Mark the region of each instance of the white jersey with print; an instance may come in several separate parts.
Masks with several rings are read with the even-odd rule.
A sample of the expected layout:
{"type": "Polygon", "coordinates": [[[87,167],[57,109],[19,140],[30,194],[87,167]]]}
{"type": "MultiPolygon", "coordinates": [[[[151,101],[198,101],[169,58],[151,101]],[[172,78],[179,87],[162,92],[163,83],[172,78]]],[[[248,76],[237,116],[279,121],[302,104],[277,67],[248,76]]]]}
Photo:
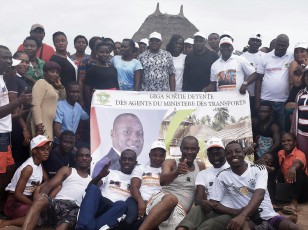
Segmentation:
{"type": "MultiPolygon", "coordinates": [[[[9,104],[8,90],[7,89],[6,85],[3,78],[3,75],[0,75],[0,106],[3,106],[9,104]]],[[[12,130],[12,123],[11,114],[8,115],[0,119],[0,133],[4,133],[11,132],[12,130]]]]}
{"type": "Polygon", "coordinates": [[[139,165],[137,166],[136,166],[132,173],[132,178],[139,178],[141,181],[141,186],[139,190],[143,199],[143,200],[148,201],[152,195],[158,193],[161,189],[160,183],[161,167],[157,168],[152,167],[149,165],[139,165]]]}
{"type": "MultiPolygon", "coordinates": [[[[212,193],[213,184],[215,180],[217,174],[221,171],[225,169],[230,167],[228,163],[226,161],[225,163],[222,167],[218,168],[211,167],[203,170],[199,172],[196,178],[196,183],[195,181],[196,186],[199,185],[203,186],[205,187],[205,191],[207,195],[208,200],[210,196],[211,191],[212,193]]],[[[235,207],[234,206],[231,199],[228,195],[229,194],[225,194],[225,195],[220,203],[227,207],[231,208],[235,207]]]]}
{"type": "Polygon", "coordinates": [[[268,53],[263,57],[258,65],[257,69],[257,73],[264,75],[262,82],[261,91],[261,99],[270,101],[279,102],[285,102],[289,95],[290,84],[289,83],[289,76],[288,71],[290,63],[294,60],[293,55],[286,53],[283,57],[279,57],[274,54],[275,50],[271,51],[273,52],[268,53]]]}
{"type": "Polygon", "coordinates": [[[240,176],[232,172],[231,168],[226,169],[220,172],[217,176],[214,183],[210,197],[211,200],[221,201],[226,193],[230,196],[234,205],[238,210],[248,205],[256,189],[261,189],[265,190],[264,198],[259,207],[263,210],[260,214],[261,218],[267,220],[274,217],[278,215],[274,210],[267,190],[267,186],[268,174],[267,170],[264,165],[252,164],[247,162],[248,166],[246,171],[240,176]]]}
{"type": "Polygon", "coordinates": [[[70,200],[75,201],[75,203],[79,206],[80,206],[82,199],[83,195],[85,194],[85,190],[92,178],[89,174],[86,178],[80,176],[75,168],[71,168],[71,174],[62,182],[61,189],[57,195],[56,195],[55,199],[66,200],[70,200]]]}
{"type": "MultiPolygon", "coordinates": [[[[244,53],[241,56],[247,59],[248,61],[255,69],[257,71],[258,64],[261,60],[264,55],[267,54],[261,51],[256,52],[258,53],[249,53],[248,51],[244,53]]],[[[247,87],[247,91],[248,91],[250,96],[255,96],[255,83],[253,83],[247,87]]],[[[247,80],[249,76],[245,76],[244,80],[247,80]]]]}
{"type": "Polygon", "coordinates": [[[10,184],[7,186],[5,190],[8,191],[15,192],[16,187],[21,175],[22,170],[26,167],[29,166],[31,166],[33,170],[31,175],[26,184],[23,194],[27,196],[32,196],[34,191],[36,187],[42,183],[43,177],[43,172],[42,165],[40,164],[38,165],[34,164],[33,158],[31,157],[30,157],[17,169],[12,179],[10,184]]]}
{"type": "Polygon", "coordinates": [[[244,77],[250,75],[256,71],[247,60],[243,57],[232,54],[230,58],[226,61],[220,58],[213,63],[211,67],[211,76],[210,80],[217,83],[217,91],[232,91],[239,90],[244,81],[244,77]]]}
{"type": "Polygon", "coordinates": [[[125,201],[129,196],[130,198],[130,186],[131,174],[125,174],[120,171],[116,170],[110,170],[110,172],[106,177],[101,180],[103,180],[103,184],[100,188],[102,195],[103,196],[109,199],[114,202],[119,201],[125,201]]]}

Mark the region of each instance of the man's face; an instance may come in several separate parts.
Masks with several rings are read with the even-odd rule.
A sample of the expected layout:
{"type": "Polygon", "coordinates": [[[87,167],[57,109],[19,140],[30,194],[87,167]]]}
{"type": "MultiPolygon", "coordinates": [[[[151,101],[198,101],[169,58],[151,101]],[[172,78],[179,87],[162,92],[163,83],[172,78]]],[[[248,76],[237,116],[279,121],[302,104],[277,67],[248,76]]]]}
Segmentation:
{"type": "Polygon", "coordinates": [[[212,35],[211,33],[208,37],[208,43],[211,48],[211,49],[216,50],[219,48],[219,40],[220,42],[219,35],[214,33],[212,35]]]}
{"type": "Polygon", "coordinates": [[[82,168],[89,168],[90,166],[90,164],[92,160],[91,153],[89,149],[85,148],[81,148],[81,150],[80,148],[76,154],[75,160],[76,164],[76,166],[78,166],[82,168]]]}
{"type": "Polygon", "coordinates": [[[42,43],[42,42],[45,36],[45,31],[41,28],[36,28],[36,29],[31,31],[30,34],[32,36],[36,38],[41,45],[42,43]]]}
{"type": "Polygon", "coordinates": [[[162,42],[162,41],[156,38],[150,38],[149,43],[150,50],[156,52],[160,49],[162,42]]]}
{"type": "Polygon", "coordinates": [[[248,43],[249,47],[249,51],[252,53],[256,53],[259,49],[261,47],[262,43],[260,39],[252,38],[250,38],[248,43]]]}
{"type": "Polygon", "coordinates": [[[136,154],[132,151],[128,150],[124,150],[126,151],[122,152],[121,156],[119,160],[121,167],[121,172],[125,173],[126,174],[131,174],[132,170],[133,170],[137,163],[136,158],[136,154]]]}
{"type": "Polygon", "coordinates": [[[145,50],[146,52],[147,45],[145,43],[141,42],[139,44],[139,53],[142,54],[145,50]]]}
{"type": "Polygon", "coordinates": [[[24,52],[28,54],[27,55],[29,56],[29,58],[35,57],[38,49],[37,43],[33,40],[26,40],[24,43],[24,52]]]}
{"type": "Polygon", "coordinates": [[[144,142],[144,136],[142,124],[138,118],[128,115],[127,116],[123,116],[117,120],[116,125],[115,123],[112,132],[111,130],[111,135],[113,146],[117,151],[122,152],[123,150],[130,149],[136,152],[137,156],[139,156],[142,150],[144,142]]]}
{"type": "Polygon", "coordinates": [[[223,166],[226,160],[225,155],[225,150],[223,148],[219,147],[213,147],[209,149],[208,148],[207,153],[209,162],[213,165],[214,168],[219,168],[223,166]]]}
{"type": "Polygon", "coordinates": [[[275,47],[275,51],[274,51],[276,56],[281,57],[285,55],[287,50],[289,46],[289,42],[285,39],[276,39],[275,47]]]}
{"type": "Polygon", "coordinates": [[[188,43],[185,43],[184,46],[184,52],[187,56],[188,55],[193,53],[193,45],[188,43]]]}
{"type": "Polygon", "coordinates": [[[61,139],[60,137],[59,145],[62,150],[66,153],[68,153],[72,151],[75,145],[75,138],[74,136],[64,135],[63,135],[61,139]]]}
{"type": "Polygon", "coordinates": [[[296,146],[296,142],[293,137],[289,133],[285,133],[282,137],[281,142],[282,147],[288,155],[289,154],[290,154],[296,146]]]}
{"type": "Polygon", "coordinates": [[[71,102],[75,103],[75,102],[79,101],[80,95],[80,90],[79,85],[71,85],[68,87],[67,94],[67,99],[71,102]]]}
{"type": "Polygon", "coordinates": [[[151,167],[153,167],[157,168],[161,167],[162,164],[165,159],[166,153],[165,155],[165,150],[164,150],[160,148],[156,148],[151,150],[149,155],[151,167]]]}
{"type": "Polygon", "coordinates": [[[194,46],[193,44],[194,50],[195,52],[199,52],[199,53],[203,51],[204,51],[205,47],[205,38],[199,36],[195,36],[197,37],[194,37],[194,46]]]}
{"type": "Polygon", "coordinates": [[[231,56],[233,51],[233,47],[232,45],[227,43],[224,43],[220,45],[220,51],[223,59],[229,59],[231,56]]]}
{"type": "Polygon", "coordinates": [[[268,106],[260,106],[258,112],[259,119],[262,121],[264,121],[270,118],[271,112],[271,108],[268,106]]]}
{"type": "Polygon", "coordinates": [[[117,42],[115,44],[114,55],[121,55],[121,43],[117,42]]]}
{"type": "Polygon", "coordinates": [[[0,74],[4,74],[8,69],[8,68],[12,66],[12,55],[10,51],[11,50],[0,48],[0,74]]]}
{"type": "Polygon", "coordinates": [[[187,159],[187,165],[192,165],[200,149],[197,141],[192,139],[185,139],[187,140],[183,141],[180,147],[180,149],[182,153],[182,160],[187,159]]]}
{"type": "Polygon", "coordinates": [[[241,167],[244,163],[245,154],[243,150],[243,149],[240,144],[236,143],[232,143],[232,144],[227,145],[225,150],[225,154],[227,162],[228,162],[231,167],[232,168],[236,168],[241,167]]]}

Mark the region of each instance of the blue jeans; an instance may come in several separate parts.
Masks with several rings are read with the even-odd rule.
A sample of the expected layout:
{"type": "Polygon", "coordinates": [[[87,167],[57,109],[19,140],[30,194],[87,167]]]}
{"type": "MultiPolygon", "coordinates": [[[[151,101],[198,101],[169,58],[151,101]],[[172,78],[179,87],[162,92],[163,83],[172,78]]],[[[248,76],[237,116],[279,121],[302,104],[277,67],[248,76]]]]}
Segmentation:
{"type": "Polygon", "coordinates": [[[94,185],[95,184],[90,184],[86,190],[86,194],[82,202],[80,207],[79,216],[77,222],[76,229],[81,230],[97,230],[106,225],[112,227],[118,224],[118,218],[122,217],[127,211],[127,206],[125,202],[121,201],[113,202],[106,198],[102,196],[101,192],[98,186],[94,185]]]}
{"type": "MultiPolygon", "coordinates": [[[[282,133],[284,133],[285,121],[285,115],[284,102],[280,102],[268,101],[269,102],[270,102],[272,110],[272,121],[274,121],[278,123],[280,127],[282,133]]],[[[267,100],[260,100],[262,101],[266,101],[267,100]]]]}

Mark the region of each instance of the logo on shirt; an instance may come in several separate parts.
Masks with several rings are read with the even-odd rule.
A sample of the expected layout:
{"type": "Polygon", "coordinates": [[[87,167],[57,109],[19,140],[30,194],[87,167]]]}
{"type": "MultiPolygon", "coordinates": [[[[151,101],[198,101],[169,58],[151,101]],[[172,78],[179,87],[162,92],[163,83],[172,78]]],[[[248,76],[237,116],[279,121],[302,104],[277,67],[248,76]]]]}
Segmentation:
{"type": "Polygon", "coordinates": [[[109,101],[110,95],[107,93],[102,92],[95,95],[97,96],[97,101],[101,103],[102,105],[106,105],[109,101]]]}

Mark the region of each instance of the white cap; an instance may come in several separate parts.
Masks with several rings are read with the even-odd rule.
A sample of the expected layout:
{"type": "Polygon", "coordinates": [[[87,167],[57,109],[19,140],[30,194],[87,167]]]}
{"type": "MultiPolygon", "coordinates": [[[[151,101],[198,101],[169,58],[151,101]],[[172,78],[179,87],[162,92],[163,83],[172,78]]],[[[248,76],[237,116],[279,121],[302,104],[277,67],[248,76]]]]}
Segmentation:
{"type": "Polygon", "coordinates": [[[207,39],[207,37],[205,33],[199,31],[195,33],[194,36],[194,37],[198,36],[201,37],[205,39],[207,39]]]}
{"type": "Polygon", "coordinates": [[[220,38],[223,37],[227,36],[225,37],[231,37],[233,40],[233,37],[231,33],[229,32],[231,31],[222,31],[224,32],[220,35],[220,38]]]}
{"type": "Polygon", "coordinates": [[[166,152],[166,145],[161,141],[154,141],[151,147],[151,150],[157,148],[161,148],[165,150],[166,152]]]}
{"type": "Polygon", "coordinates": [[[149,39],[154,38],[161,40],[162,40],[161,34],[157,32],[154,32],[149,35],[149,39]]]}
{"type": "Polygon", "coordinates": [[[135,43],[135,48],[138,48],[139,50],[139,45],[136,41],[135,43]]]}
{"type": "Polygon", "coordinates": [[[141,39],[139,43],[143,43],[147,45],[145,46],[148,46],[148,41],[150,41],[146,38],[142,38],[144,39],[141,39]]]}
{"type": "Polygon", "coordinates": [[[297,42],[295,45],[294,49],[299,48],[301,48],[308,49],[308,43],[305,41],[299,41],[301,42],[297,42]]]}
{"type": "Polygon", "coordinates": [[[40,28],[44,30],[44,26],[41,26],[43,25],[36,23],[38,24],[33,24],[31,27],[31,31],[36,30],[34,29],[40,28]]]}
{"type": "Polygon", "coordinates": [[[186,43],[193,45],[194,44],[194,40],[192,38],[188,38],[183,42],[186,43]]]}
{"type": "Polygon", "coordinates": [[[262,41],[262,35],[259,33],[254,33],[250,35],[249,39],[254,38],[252,39],[257,39],[261,41],[262,41]]]}
{"type": "Polygon", "coordinates": [[[48,140],[46,136],[40,135],[39,135],[35,137],[31,140],[30,145],[31,150],[37,147],[40,147],[44,145],[49,142],[51,143],[53,141],[48,140]]]}
{"type": "Polygon", "coordinates": [[[215,147],[219,147],[224,149],[225,148],[223,143],[221,139],[219,138],[214,137],[210,138],[207,142],[206,147],[207,145],[207,149],[209,149],[215,147]]]}
{"type": "Polygon", "coordinates": [[[224,44],[229,44],[233,45],[232,39],[228,37],[222,37],[224,38],[220,39],[220,41],[219,45],[224,44]]]}
{"type": "Polygon", "coordinates": [[[20,64],[20,63],[23,61],[19,60],[12,58],[12,66],[16,66],[20,64]]]}

